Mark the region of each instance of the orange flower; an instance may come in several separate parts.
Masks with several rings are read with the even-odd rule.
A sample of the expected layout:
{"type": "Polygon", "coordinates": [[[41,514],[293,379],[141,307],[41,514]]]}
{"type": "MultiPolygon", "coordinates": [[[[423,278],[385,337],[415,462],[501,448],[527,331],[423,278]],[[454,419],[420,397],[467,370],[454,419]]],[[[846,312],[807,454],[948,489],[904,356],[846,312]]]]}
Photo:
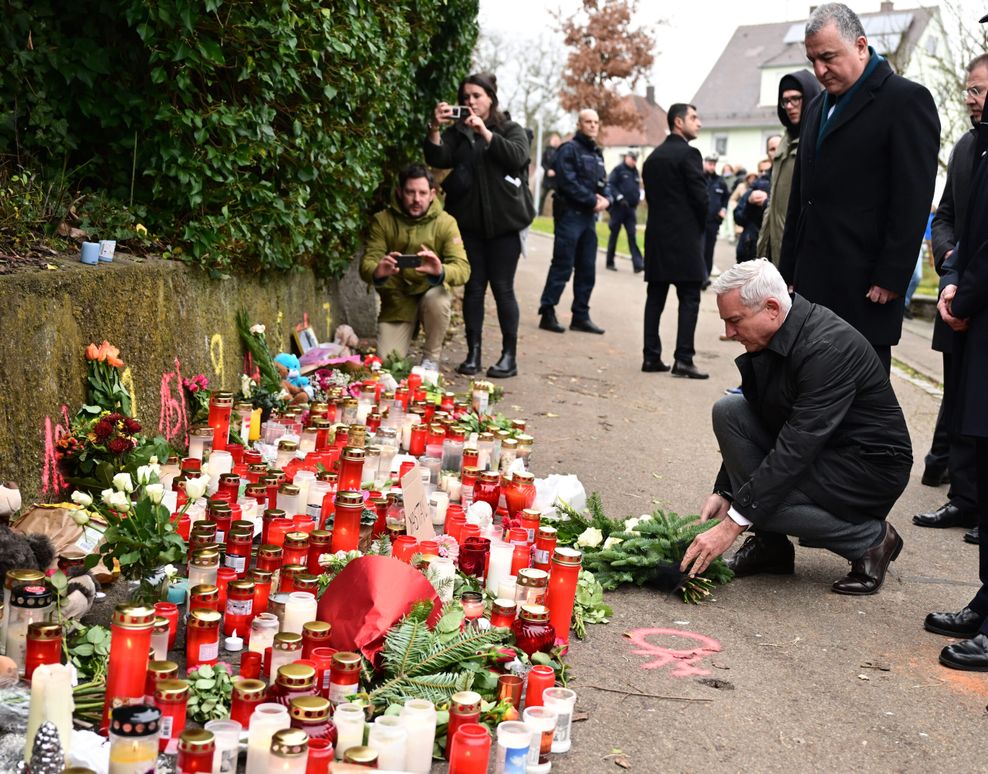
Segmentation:
{"type": "Polygon", "coordinates": [[[119,349],[111,345],[107,341],[103,341],[103,346],[106,352],[106,362],[111,366],[117,368],[124,366],[124,362],[118,358],[120,353],[119,349]]]}
{"type": "Polygon", "coordinates": [[[87,359],[91,361],[96,360],[101,360],[100,354],[100,350],[97,349],[96,345],[91,343],[87,347],[85,351],[85,355],[87,359]]]}

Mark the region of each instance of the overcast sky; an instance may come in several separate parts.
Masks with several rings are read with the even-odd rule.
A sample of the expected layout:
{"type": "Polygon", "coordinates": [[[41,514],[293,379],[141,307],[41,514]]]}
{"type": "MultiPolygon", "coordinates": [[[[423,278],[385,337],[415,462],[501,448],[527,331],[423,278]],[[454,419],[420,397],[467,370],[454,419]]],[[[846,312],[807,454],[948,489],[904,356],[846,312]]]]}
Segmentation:
{"type": "MultiPolygon", "coordinates": [[[[652,78],[657,100],[662,106],[692,98],[738,26],[790,20],[795,21],[805,20],[809,13],[810,3],[803,0],[730,0],[639,0],[638,23],[655,25],[657,55],[652,78]]],[[[557,25],[551,14],[556,9],[571,13],[582,7],[580,0],[480,0],[481,35],[487,29],[522,39],[535,39],[542,30],[554,29],[557,25]]],[[[894,5],[896,10],[931,5],[965,6],[973,24],[988,4],[977,0],[948,0],[944,3],[927,0],[912,1],[898,0],[894,5]]],[[[879,10],[880,0],[865,0],[849,3],[856,12],[865,13],[879,10]]],[[[644,94],[644,85],[637,91],[644,94]]]]}

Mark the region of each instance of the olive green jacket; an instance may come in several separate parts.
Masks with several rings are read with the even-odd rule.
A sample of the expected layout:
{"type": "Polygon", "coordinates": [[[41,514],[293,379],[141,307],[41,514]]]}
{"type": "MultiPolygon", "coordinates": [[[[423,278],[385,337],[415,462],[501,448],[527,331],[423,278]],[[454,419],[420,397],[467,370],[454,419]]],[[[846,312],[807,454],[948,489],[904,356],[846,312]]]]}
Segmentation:
{"type": "Polygon", "coordinates": [[[418,315],[418,302],[423,294],[441,282],[447,289],[465,284],[470,275],[470,268],[458,226],[453,217],[444,211],[438,198],[434,199],[428,211],[420,218],[412,218],[403,211],[396,197],[388,208],[374,215],[360,270],[361,278],[377,291],[381,301],[379,322],[414,322],[418,315]],[[374,272],[381,258],[388,253],[417,254],[424,246],[436,253],[444,265],[444,273],[439,279],[412,269],[404,269],[382,281],[374,279],[374,272]]]}
{"type": "Polygon", "coordinates": [[[778,267],[781,252],[782,240],[799,142],[799,137],[791,138],[788,128],[784,133],[773,162],[772,177],[769,197],[757,245],[757,257],[765,257],[778,267]]]}

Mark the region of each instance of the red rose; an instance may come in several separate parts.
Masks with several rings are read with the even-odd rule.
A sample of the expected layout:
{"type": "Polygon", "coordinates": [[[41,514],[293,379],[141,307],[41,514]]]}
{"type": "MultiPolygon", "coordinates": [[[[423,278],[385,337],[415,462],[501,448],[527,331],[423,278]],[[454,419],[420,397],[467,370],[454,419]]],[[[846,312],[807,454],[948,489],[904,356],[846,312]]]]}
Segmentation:
{"type": "Polygon", "coordinates": [[[123,416],[119,413],[115,412],[107,415],[103,420],[113,423],[117,422],[123,419],[123,416]]]}
{"type": "Polygon", "coordinates": [[[119,455],[123,454],[131,449],[131,441],[125,438],[117,437],[110,441],[107,446],[110,452],[119,455]]]}
{"type": "Polygon", "coordinates": [[[124,420],[124,427],[129,434],[135,434],[141,431],[142,427],[140,423],[134,419],[129,417],[124,420]]]}
{"type": "Polygon", "coordinates": [[[102,419],[93,427],[93,432],[99,442],[103,442],[112,434],[114,429],[112,423],[106,419],[102,419]]]}

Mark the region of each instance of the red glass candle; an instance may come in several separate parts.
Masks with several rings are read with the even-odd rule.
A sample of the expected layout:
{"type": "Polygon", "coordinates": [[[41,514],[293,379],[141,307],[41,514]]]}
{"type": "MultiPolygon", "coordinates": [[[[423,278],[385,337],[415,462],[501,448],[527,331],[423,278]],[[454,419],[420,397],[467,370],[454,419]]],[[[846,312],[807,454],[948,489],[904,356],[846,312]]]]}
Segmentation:
{"type": "Polygon", "coordinates": [[[482,617],[484,613],[484,603],[482,593],[466,591],[462,593],[460,601],[464,612],[467,624],[482,617]]]}
{"type": "Polygon", "coordinates": [[[247,580],[254,582],[254,592],[252,610],[252,618],[267,611],[273,580],[273,573],[265,570],[260,570],[255,568],[248,572],[247,580]]]}
{"type": "Polygon", "coordinates": [[[60,663],[63,634],[61,625],[56,623],[40,622],[29,623],[26,636],[25,679],[31,680],[34,670],[44,664],[56,664],[60,663]]]}
{"type": "Polygon", "coordinates": [[[295,590],[295,578],[298,574],[306,572],[306,565],[296,564],[298,565],[286,565],[281,568],[280,577],[279,593],[289,593],[295,590]]]}
{"type": "Polygon", "coordinates": [[[319,574],[323,572],[323,568],[319,563],[319,558],[324,554],[331,553],[332,533],[326,530],[315,530],[309,535],[307,563],[307,568],[310,573],[319,574]]]}
{"type": "Polygon", "coordinates": [[[187,704],[189,696],[189,684],[186,680],[174,679],[169,679],[158,682],[155,689],[155,704],[161,712],[159,740],[159,751],[164,752],[170,741],[180,736],[185,729],[187,717],[187,704]]]}
{"type": "Polygon", "coordinates": [[[208,426],[214,430],[212,450],[225,450],[229,441],[229,433],[233,402],[233,394],[226,392],[213,392],[210,396],[209,405],[208,426]]]}
{"type": "Polygon", "coordinates": [[[450,520],[455,517],[460,517],[461,523],[465,522],[465,517],[464,510],[461,504],[457,503],[449,503],[447,508],[443,531],[445,534],[452,535],[450,531],[450,520]]]}
{"type": "Polygon", "coordinates": [[[492,739],[486,728],[478,723],[467,723],[458,727],[450,749],[449,774],[485,774],[488,770],[492,739]]]}
{"type": "Polygon", "coordinates": [[[316,430],[315,445],[316,452],[322,451],[329,446],[329,440],[331,424],[327,419],[320,419],[312,420],[311,426],[316,430]]]}
{"type": "Polygon", "coordinates": [[[386,531],[388,502],[386,498],[382,496],[372,497],[368,501],[368,505],[374,508],[377,514],[377,519],[373,528],[372,535],[375,539],[386,531]]]}
{"type": "Polygon", "coordinates": [[[215,585],[209,584],[200,584],[190,589],[189,595],[189,609],[193,610],[198,608],[219,611],[219,590],[215,585]]]}
{"type": "Polygon", "coordinates": [[[427,425],[419,423],[410,427],[410,445],[408,453],[416,457],[424,455],[425,451],[427,436],[427,425]]]}
{"type": "Polygon", "coordinates": [[[308,696],[317,696],[317,690],[315,684],[315,669],[309,665],[296,662],[279,667],[274,681],[268,689],[267,697],[269,701],[290,707],[292,699],[308,696]]]}
{"type": "Polygon", "coordinates": [[[212,665],[218,662],[219,644],[219,630],[222,616],[218,611],[207,609],[193,609],[190,613],[187,623],[186,644],[186,665],[189,670],[202,665],[212,665]]]}
{"type": "Polygon", "coordinates": [[[360,491],[343,490],[337,492],[335,499],[335,510],[331,548],[331,552],[356,550],[359,544],[360,522],[363,509],[363,498],[360,491]]]}
{"type": "MultiPolygon", "coordinates": [[[[458,560],[459,568],[464,574],[473,576],[482,579],[486,577],[487,566],[490,549],[490,539],[473,535],[466,538],[461,544],[458,560]]],[[[475,525],[465,524],[461,531],[461,536],[466,532],[468,527],[472,527],[479,532],[479,528],[475,525]]]]}
{"type": "Polygon", "coordinates": [[[497,510],[501,492],[500,481],[500,474],[496,471],[483,471],[479,475],[474,487],[474,502],[483,501],[488,503],[491,507],[492,514],[497,510]]]}
{"type": "Polygon", "coordinates": [[[466,522],[466,518],[461,508],[451,514],[449,512],[453,505],[449,505],[447,513],[445,533],[459,542],[459,536],[462,528],[466,522]]]}
{"type": "Polygon", "coordinates": [[[185,730],[179,737],[176,774],[211,774],[213,767],[213,759],[215,751],[215,738],[212,732],[203,729],[185,730]]]}
{"type": "Polygon", "coordinates": [[[223,631],[226,636],[231,636],[235,630],[242,636],[246,636],[253,614],[254,582],[245,579],[231,582],[228,586],[227,603],[225,613],[223,617],[223,631]]]}
{"type": "Polygon", "coordinates": [[[582,553],[576,549],[565,547],[560,547],[555,549],[552,561],[546,603],[550,613],[550,621],[554,628],[559,639],[568,642],[577,584],[582,561],[582,553]]]}
{"type": "Polygon", "coordinates": [[[215,539],[217,543],[222,544],[226,541],[229,531],[232,518],[232,510],[227,500],[214,499],[210,501],[210,505],[207,510],[207,516],[216,522],[216,535],[215,539]]]}
{"type": "Polygon", "coordinates": [[[551,559],[555,549],[557,540],[557,530],[553,527],[545,525],[539,527],[536,535],[534,551],[532,553],[532,566],[537,569],[548,571],[551,567],[551,559]]]}
{"type": "Polygon", "coordinates": [[[250,563],[250,558],[253,539],[253,531],[237,529],[231,531],[227,539],[224,566],[233,570],[237,578],[241,579],[245,576],[250,563]]]}
{"type": "Polygon", "coordinates": [[[527,532],[521,528],[513,528],[509,530],[508,541],[514,546],[510,574],[517,575],[519,570],[529,567],[531,562],[531,550],[527,541],[527,532]]]}
{"type": "Polygon", "coordinates": [[[260,678],[262,662],[262,655],[255,651],[246,651],[241,656],[239,668],[239,677],[243,679],[255,679],[260,678]]]}
{"type": "Polygon", "coordinates": [[[221,474],[219,479],[218,494],[223,494],[227,496],[230,503],[234,503],[238,499],[241,482],[240,476],[234,473],[221,474]]]}
{"type": "Polygon", "coordinates": [[[515,622],[512,627],[516,646],[530,657],[537,652],[550,652],[555,642],[557,632],[549,620],[549,611],[542,605],[523,605],[515,622]]]}
{"type": "Polygon", "coordinates": [[[283,549],[283,565],[308,564],[308,553],[309,537],[307,533],[296,531],[292,531],[285,534],[283,549]]]}
{"type": "MultiPolygon", "coordinates": [[[[175,525],[176,532],[187,542],[189,542],[191,526],[191,517],[187,514],[180,514],[174,513],[172,516],[172,520],[175,525]]],[[[181,506],[182,502],[177,504],[181,506]]]]}
{"type": "Polygon", "coordinates": [[[398,480],[395,484],[400,487],[400,482],[404,477],[415,465],[414,461],[403,461],[399,467],[398,480]]]}
{"type": "Polygon", "coordinates": [[[481,698],[478,693],[471,691],[463,691],[452,695],[450,703],[447,736],[445,751],[445,757],[449,760],[451,756],[453,741],[457,735],[459,729],[468,724],[477,724],[480,716],[481,698]]]}
{"type": "Polygon", "coordinates": [[[305,774],[329,774],[330,770],[330,766],[334,757],[334,744],[327,739],[310,738],[308,748],[308,754],[305,774]]]}
{"type": "Polygon", "coordinates": [[[274,470],[269,470],[265,475],[261,477],[260,483],[264,485],[266,490],[268,507],[270,509],[277,509],[277,495],[282,481],[282,477],[276,474],[274,470]]]}
{"type": "Polygon", "coordinates": [[[338,652],[333,655],[330,673],[330,680],[328,692],[328,698],[334,706],[346,702],[349,696],[359,691],[360,656],[353,652],[338,652]]]}
{"type": "MultiPolygon", "coordinates": [[[[268,469],[266,465],[260,461],[256,463],[248,463],[246,476],[248,483],[256,487],[264,487],[263,500],[259,500],[262,504],[267,502],[267,489],[262,480],[267,473],[268,469]]],[[[259,491],[255,488],[255,492],[259,491]]]]}
{"type": "Polygon", "coordinates": [[[393,540],[392,547],[392,556],[397,559],[406,563],[410,563],[412,555],[416,552],[418,542],[415,537],[407,535],[400,535],[393,540]]]}
{"type": "Polygon", "coordinates": [[[250,717],[256,707],[266,700],[267,686],[261,679],[242,679],[233,682],[230,718],[240,723],[244,729],[248,729],[250,717]]]}
{"type": "Polygon", "coordinates": [[[520,514],[529,514],[520,516],[524,526],[530,533],[529,543],[534,542],[535,535],[541,515],[540,511],[525,511],[531,508],[535,498],[536,492],[534,481],[534,475],[528,472],[521,472],[514,475],[507,487],[503,489],[505,501],[510,517],[515,518],[520,514]]]}
{"type": "Polygon", "coordinates": [[[363,448],[355,447],[346,447],[343,451],[340,462],[340,470],[337,489],[347,491],[359,491],[361,487],[361,480],[365,457],[365,452],[363,448]]]}
{"type": "Polygon", "coordinates": [[[228,566],[220,566],[217,571],[217,580],[216,584],[219,594],[219,603],[216,610],[225,610],[228,584],[239,577],[236,569],[228,566]]]}
{"type": "Polygon", "coordinates": [[[555,673],[553,668],[547,665],[536,665],[528,672],[525,700],[525,707],[543,706],[543,692],[548,688],[555,686],[555,673]]]}
{"type": "Polygon", "coordinates": [[[464,466],[461,470],[461,501],[464,497],[464,493],[468,493],[466,496],[466,501],[472,501],[475,493],[475,487],[477,479],[481,471],[478,467],[472,466],[464,466]]]}
{"type": "Polygon", "coordinates": [[[291,518],[276,518],[270,521],[267,535],[264,541],[267,544],[278,546],[280,547],[284,545],[285,535],[295,529],[294,523],[291,518]]]}
{"type": "Polygon", "coordinates": [[[492,606],[492,612],[490,622],[492,627],[507,628],[511,628],[516,616],[517,608],[514,600],[506,599],[495,599],[492,606]]]}
{"type": "Polygon", "coordinates": [[[145,692],[144,703],[154,706],[155,702],[154,698],[156,689],[158,683],[165,680],[176,679],[178,676],[178,667],[177,663],[170,661],[150,661],[148,667],[145,685],[145,692]]]}
{"type": "Polygon", "coordinates": [[[290,704],[289,711],[291,719],[291,727],[303,730],[311,739],[324,739],[335,746],[337,739],[337,730],[330,716],[331,706],[329,701],[321,696],[307,696],[293,699],[290,704]]]}
{"type": "Polygon", "coordinates": [[[315,522],[306,514],[297,514],[292,517],[295,532],[303,532],[308,535],[315,530],[316,526],[315,522]]]}
{"type": "Polygon", "coordinates": [[[461,548],[470,538],[479,538],[480,534],[480,529],[479,525],[471,523],[464,523],[460,528],[457,540],[461,548]]]}
{"type": "Polygon", "coordinates": [[[269,544],[262,544],[258,549],[256,560],[256,569],[271,572],[275,572],[280,569],[283,563],[283,549],[281,546],[269,544]]]}
{"type": "Polygon", "coordinates": [[[308,656],[309,660],[316,664],[317,678],[317,688],[322,696],[328,698],[332,664],[332,657],[338,651],[331,647],[313,647],[308,656]]]}
{"type": "Polygon", "coordinates": [[[232,443],[227,443],[227,450],[231,455],[233,462],[235,468],[244,465],[244,458],[245,448],[242,444],[232,443]]]}
{"type": "MultiPolygon", "coordinates": [[[[327,647],[331,636],[331,625],[326,622],[317,620],[304,623],[302,629],[302,658],[306,659],[310,659],[314,650],[323,647],[327,647]]],[[[318,681],[319,688],[322,684],[322,681],[318,681]]]]}
{"type": "Polygon", "coordinates": [[[150,658],[150,649],[152,630],[156,613],[154,609],[143,605],[122,604],[115,607],[111,627],[111,644],[107,670],[105,702],[101,728],[107,729],[111,710],[122,705],[139,703],[143,700],[147,669],[150,658]]]}

